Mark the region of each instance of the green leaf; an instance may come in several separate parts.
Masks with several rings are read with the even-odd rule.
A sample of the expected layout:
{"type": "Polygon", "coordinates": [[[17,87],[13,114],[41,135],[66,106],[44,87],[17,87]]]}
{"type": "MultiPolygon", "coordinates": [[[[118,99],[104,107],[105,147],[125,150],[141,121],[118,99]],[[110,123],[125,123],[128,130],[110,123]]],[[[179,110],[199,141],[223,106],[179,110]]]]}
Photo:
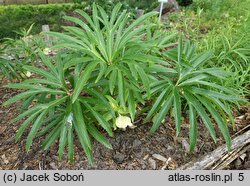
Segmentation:
{"type": "Polygon", "coordinates": [[[46,71],[33,66],[30,66],[26,65],[22,67],[24,68],[24,69],[28,71],[30,71],[42,76],[43,77],[47,78],[48,80],[53,81],[57,83],[59,83],[59,79],[58,81],[57,77],[50,73],[46,71]]]}
{"type": "Polygon", "coordinates": [[[25,117],[29,115],[31,115],[37,111],[41,111],[43,109],[41,105],[37,105],[37,106],[32,107],[27,110],[24,112],[20,114],[14,119],[10,122],[12,123],[16,122],[25,117]]]}
{"type": "Polygon", "coordinates": [[[33,90],[31,91],[27,91],[19,94],[11,98],[5,102],[4,101],[3,106],[6,106],[13,103],[18,101],[27,97],[32,96],[35,94],[38,94],[42,92],[39,90],[33,90]]]}
{"type": "Polygon", "coordinates": [[[24,83],[21,83],[17,84],[10,84],[5,87],[19,89],[24,89],[39,90],[41,92],[48,92],[52,94],[65,94],[65,92],[60,90],[52,89],[44,87],[40,85],[33,85],[24,83]]]}
{"type": "Polygon", "coordinates": [[[197,141],[197,130],[198,132],[197,125],[196,116],[196,112],[193,107],[192,104],[189,104],[189,119],[190,129],[189,133],[190,145],[190,149],[189,149],[191,153],[193,151],[196,145],[197,141]]]}
{"type": "Polygon", "coordinates": [[[51,72],[53,72],[53,75],[56,76],[57,76],[57,71],[54,65],[50,62],[50,58],[46,57],[43,52],[39,49],[39,53],[38,51],[39,56],[41,59],[42,63],[43,63],[48,67],[51,72]]]}
{"type": "Polygon", "coordinates": [[[81,74],[81,75],[76,83],[74,92],[72,98],[72,103],[74,103],[76,101],[82,90],[86,84],[90,77],[97,64],[98,63],[91,62],[93,63],[88,64],[84,71],[81,74]]]}
{"type": "Polygon", "coordinates": [[[112,146],[108,141],[97,129],[92,123],[87,123],[87,128],[89,132],[95,139],[106,147],[110,149],[112,149],[112,146]]]}
{"type": "Polygon", "coordinates": [[[136,67],[136,68],[143,83],[146,89],[148,99],[150,96],[150,84],[149,79],[147,75],[143,69],[141,67],[137,66],[136,67]]]}
{"type": "Polygon", "coordinates": [[[87,138],[83,135],[83,131],[82,133],[80,126],[81,128],[81,126],[74,122],[74,127],[77,134],[79,140],[84,150],[84,152],[85,152],[89,162],[92,166],[93,162],[93,156],[92,154],[91,149],[87,143],[89,143],[84,139],[87,138]]]}
{"type": "Polygon", "coordinates": [[[72,126],[68,128],[68,139],[67,137],[68,141],[68,158],[72,163],[74,158],[73,154],[74,156],[74,152],[73,137],[73,131],[72,126]]]}
{"type": "Polygon", "coordinates": [[[181,128],[181,101],[179,93],[176,87],[173,89],[174,99],[174,114],[176,129],[176,136],[178,136],[181,128]]]}
{"type": "Polygon", "coordinates": [[[49,133],[45,139],[42,144],[42,148],[45,150],[49,149],[55,142],[60,136],[61,129],[62,127],[61,123],[59,123],[58,126],[57,126],[49,133]]]}
{"type": "Polygon", "coordinates": [[[207,95],[206,96],[220,99],[230,101],[246,101],[242,98],[240,98],[234,95],[228,95],[214,91],[201,88],[193,87],[191,87],[190,90],[197,94],[203,95],[207,95]]]}
{"type": "Polygon", "coordinates": [[[198,75],[192,78],[186,80],[179,84],[178,86],[185,86],[199,83],[199,79],[200,80],[207,78],[208,78],[208,75],[202,74],[200,75],[198,75]]]}
{"type": "Polygon", "coordinates": [[[60,123],[63,119],[63,115],[61,114],[57,115],[53,115],[52,117],[45,118],[47,119],[43,121],[43,124],[48,124],[42,128],[37,134],[37,137],[40,137],[47,133],[48,131],[52,131],[50,130],[58,125],[58,123],[60,123]]]}
{"type": "Polygon", "coordinates": [[[66,123],[65,123],[61,130],[60,137],[59,145],[58,156],[59,154],[59,159],[61,160],[65,146],[67,142],[67,129],[68,131],[67,127],[68,128],[66,123]]]}
{"type": "Polygon", "coordinates": [[[134,122],[136,110],[136,106],[135,99],[133,96],[133,94],[130,90],[128,97],[128,107],[132,122],[134,122]]]}
{"type": "Polygon", "coordinates": [[[21,137],[24,131],[28,126],[36,117],[41,111],[40,110],[34,113],[23,122],[19,128],[16,135],[15,140],[18,141],[21,137]]]}
{"type": "Polygon", "coordinates": [[[91,143],[87,130],[86,126],[82,112],[81,106],[78,100],[73,104],[73,113],[74,123],[73,121],[77,134],[78,132],[79,137],[82,138],[82,139],[87,146],[87,147],[91,149],[92,147],[91,143]]]}
{"type": "Polygon", "coordinates": [[[62,85],[58,83],[53,82],[49,80],[43,79],[39,79],[35,78],[33,79],[28,79],[23,81],[23,83],[32,84],[30,83],[38,84],[42,84],[49,85],[53,87],[62,88],[62,85]]]}
{"type": "Polygon", "coordinates": [[[69,96],[65,96],[59,99],[57,99],[48,103],[49,104],[45,104],[43,105],[49,109],[53,107],[58,106],[63,103],[65,102],[68,97],[69,96]]]}
{"type": "Polygon", "coordinates": [[[126,108],[125,104],[124,93],[125,89],[124,84],[123,76],[120,70],[118,70],[118,95],[121,106],[125,109],[126,108]]]}
{"type": "Polygon", "coordinates": [[[101,115],[94,110],[87,102],[83,102],[83,103],[87,108],[88,109],[90,110],[93,115],[104,129],[105,129],[112,138],[113,134],[111,126],[102,116],[103,115],[101,115]]]}
{"type": "Polygon", "coordinates": [[[181,62],[182,58],[181,60],[182,56],[182,45],[183,47],[182,40],[182,35],[179,39],[178,44],[178,61],[179,65],[182,61],[181,62]]]}
{"type": "Polygon", "coordinates": [[[222,108],[223,111],[228,115],[229,119],[231,122],[234,129],[236,128],[235,122],[233,117],[232,112],[229,107],[224,104],[218,99],[214,98],[213,100],[215,104],[217,104],[218,107],[222,108]]]}
{"type": "Polygon", "coordinates": [[[206,52],[204,53],[203,53],[199,55],[195,56],[196,57],[192,59],[191,62],[193,67],[198,67],[198,66],[203,64],[205,62],[209,60],[212,56],[212,52],[206,52]]]}
{"type": "Polygon", "coordinates": [[[199,100],[207,109],[211,114],[213,118],[214,118],[220,129],[226,142],[228,150],[230,151],[231,147],[232,143],[231,145],[231,140],[229,131],[227,125],[227,123],[224,123],[221,116],[218,113],[218,112],[213,106],[211,102],[211,100],[206,99],[201,97],[201,96],[196,95],[196,96],[199,100]]]}
{"type": "Polygon", "coordinates": [[[109,86],[110,94],[113,95],[114,93],[115,85],[117,81],[117,71],[115,68],[111,73],[109,80],[109,86]]]}
{"type": "Polygon", "coordinates": [[[170,87],[167,87],[169,88],[163,90],[162,92],[156,100],[151,109],[147,115],[147,116],[144,121],[145,122],[147,122],[157,111],[161,108],[161,104],[165,99],[166,95],[168,95],[170,91],[170,87]]]}
{"type": "Polygon", "coordinates": [[[169,97],[168,98],[168,99],[164,101],[163,105],[162,105],[161,109],[157,115],[156,114],[156,119],[154,123],[153,124],[153,125],[150,130],[150,133],[152,133],[156,131],[162,122],[164,118],[168,112],[172,104],[173,98],[173,96],[169,97]]]}
{"type": "Polygon", "coordinates": [[[196,110],[197,112],[200,116],[204,122],[205,125],[210,133],[211,136],[215,143],[216,141],[216,135],[213,125],[210,120],[210,119],[207,114],[205,110],[200,103],[188,90],[184,90],[184,94],[183,94],[186,99],[187,99],[188,103],[192,104],[192,105],[196,110]]]}
{"type": "Polygon", "coordinates": [[[42,121],[47,113],[48,113],[48,110],[44,110],[37,118],[34,123],[27,138],[26,145],[26,151],[29,151],[30,149],[30,147],[34,138],[36,135],[38,130],[42,124],[42,121]]]}

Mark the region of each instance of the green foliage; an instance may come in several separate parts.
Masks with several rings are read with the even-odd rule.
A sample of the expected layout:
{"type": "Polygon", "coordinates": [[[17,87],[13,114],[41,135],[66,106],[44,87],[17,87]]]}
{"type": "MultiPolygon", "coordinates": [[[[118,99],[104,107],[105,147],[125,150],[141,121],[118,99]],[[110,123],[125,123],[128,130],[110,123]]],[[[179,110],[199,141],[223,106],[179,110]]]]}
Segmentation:
{"type": "Polygon", "coordinates": [[[232,74],[208,65],[213,60],[211,52],[196,53],[196,47],[188,42],[184,45],[180,39],[177,49],[172,42],[176,35],[159,28],[155,21],[157,13],[151,12],[131,22],[129,13],[125,10],[121,12],[122,4],[117,4],[109,15],[101,6],[95,4],[91,7],[92,15],[88,14],[82,10],[76,10],[77,17],[67,16],[63,17],[68,21],[72,22],[74,26],[64,26],[65,33],[52,32],[48,33],[55,38],[53,49],[57,49],[58,53],[55,57],[45,56],[39,47],[37,58],[42,60],[38,68],[29,63],[22,68],[32,73],[32,77],[18,84],[7,85],[7,87],[27,90],[6,101],[4,106],[22,100],[20,115],[13,122],[25,119],[18,131],[16,139],[19,140],[25,130],[30,130],[26,143],[26,150],[30,149],[33,139],[37,137],[46,136],[41,147],[48,149],[59,139],[59,148],[58,152],[60,159],[66,147],[68,151],[68,159],[73,160],[74,140],[78,139],[81,144],[90,163],[93,163],[91,139],[97,140],[105,146],[111,148],[108,141],[102,134],[104,129],[112,138],[114,124],[117,116],[126,115],[123,119],[130,123],[130,118],[134,122],[140,104],[144,104],[145,100],[151,100],[153,105],[149,112],[145,121],[153,120],[152,132],[156,131],[168,113],[175,118],[176,134],[178,135],[181,129],[183,113],[188,112],[190,124],[190,150],[194,149],[196,143],[199,118],[203,121],[215,142],[217,140],[213,123],[217,123],[230,150],[231,140],[228,130],[227,117],[234,126],[231,110],[231,106],[241,101],[236,90],[224,87],[226,79],[232,74]]]}
{"type": "Polygon", "coordinates": [[[198,55],[195,51],[195,45],[191,45],[189,41],[183,46],[181,38],[177,47],[164,53],[165,57],[169,59],[173,65],[174,72],[171,77],[168,73],[157,73],[158,79],[150,85],[155,98],[155,95],[157,97],[145,120],[147,121],[154,116],[153,123],[154,123],[150,131],[155,132],[164,119],[167,113],[173,113],[175,122],[176,132],[177,137],[181,129],[181,123],[182,113],[188,110],[190,122],[190,150],[194,149],[196,143],[197,133],[197,121],[198,117],[201,118],[214,141],[216,141],[216,135],[214,127],[212,123],[215,121],[220,129],[227,144],[229,150],[231,146],[231,142],[226,119],[229,117],[234,126],[234,123],[230,109],[229,103],[236,103],[239,101],[243,101],[243,99],[239,98],[236,90],[227,88],[220,84],[231,74],[218,68],[204,68],[204,64],[210,60],[212,53],[210,52],[205,52],[198,55]]]}
{"type": "Polygon", "coordinates": [[[108,0],[110,1],[102,0],[87,0],[92,3],[95,2],[97,4],[101,5],[102,7],[108,4],[110,4],[114,6],[115,5],[118,3],[122,3],[123,5],[133,9],[138,8],[143,9],[147,11],[147,10],[151,10],[156,6],[160,4],[157,1],[153,0],[139,0],[141,1],[135,0],[108,0]]]}
{"type": "MultiPolygon", "coordinates": [[[[10,104],[19,100],[23,100],[22,105],[23,112],[17,117],[15,118],[13,122],[26,118],[19,129],[16,136],[16,140],[19,140],[25,130],[32,123],[31,129],[26,142],[26,151],[30,149],[33,139],[43,135],[47,135],[42,144],[43,149],[47,149],[55,143],[58,138],[59,140],[59,148],[58,152],[60,159],[67,145],[69,159],[73,161],[73,148],[74,134],[75,132],[90,162],[92,162],[91,141],[90,137],[92,137],[110,149],[111,146],[98,130],[99,127],[104,128],[111,137],[113,135],[110,124],[105,119],[103,115],[108,114],[112,114],[110,104],[106,101],[104,96],[87,86],[86,85],[82,91],[85,95],[78,95],[73,102],[72,100],[72,96],[78,88],[78,80],[79,75],[77,72],[80,67],[75,69],[76,73],[71,75],[65,67],[68,66],[69,57],[62,57],[60,53],[53,59],[46,56],[41,52],[39,52],[43,68],[39,68],[28,65],[23,67],[34,75],[39,75],[39,78],[34,77],[17,84],[10,84],[5,87],[22,89],[27,90],[23,92],[5,102],[4,105],[10,104]],[[67,79],[74,79],[72,83],[67,79]]],[[[94,65],[96,64],[92,63],[84,69],[82,73],[85,84],[91,77],[91,73],[94,65]]]]}
{"type": "MultiPolygon", "coordinates": [[[[81,10],[75,11],[85,19],[87,23],[86,25],[81,19],[66,16],[65,19],[73,22],[80,27],[76,27],[68,26],[63,28],[68,32],[62,33],[51,32],[50,35],[60,38],[61,43],[58,43],[56,47],[65,47],[69,49],[79,51],[95,65],[94,69],[98,69],[98,71],[95,83],[105,79],[108,83],[108,93],[112,96],[117,96],[118,105],[122,107],[124,111],[129,110],[126,108],[132,108],[129,112],[133,120],[134,119],[135,113],[134,105],[137,101],[144,102],[140,93],[143,91],[147,92],[149,97],[149,79],[146,73],[146,69],[150,63],[154,63],[155,60],[161,61],[149,53],[149,49],[153,46],[143,41],[143,37],[146,30],[154,26],[153,24],[144,24],[145,20],[157,14],[153,12],[144,15],[128,26],[129,16],[125,9],[120,15],[119,11],[122,5],[118,4],[113,10],[110,19],[102,7],[93,5],[93,11],[92,18],[81,10]]],[[[80,93],[84,85],[80,80],[83,78],[80,78],[78,88],[73,95],[73,103],[80,93]]]]}
{"type": "Polygon", "coordinates": [[[193,3],[193,0],[177,0],[178,4],[181,6],[187,6],[193,3]]]}
{"type": "Polygon", "coordinates": [[[76,135],[81,144],[90,163],[92,162],[92,151],[91,136],[109,148],[111,147],[107,140],[106,140],[97,129],[102,128],[111,136],[113,136],[111,120],[116,118],[120,114],[126,114],[130,113],[131,117],[135,118],[136,106],[137,101],[144,102],[141,92],[146,91],[149,95],[149,80],[145,68],[155,60],[160,60],[149,54],[150,45],[146,48],[142,40],[145,30],[153,25],[145,25],[145,20],[155,15],[155,13],[149,13],[127,26],[129,14],[125,12],[118,14],[122,4],[117,4],[109,18],[103,9],[99,6],[92,5],[93,13],[92,18],[80,9],[76,11],[86,20],[88,25],[78,18],[65,16],[65,19],[73,22],[81,27],[76,27],[70,26],[64,27],[67,33],[63,33],[50,32],[51,35],[61,38],[55,47],[70,50],[62,55],[58,54],[54,59],[50,59],[39,52],[39,57],[42,63],[39,68],[29,65],[22,66],[24,69],[31,72],[33,78],[26,80],[19,84],[6,85],[10,88],[17,88],[27,90],[3,103],[7,105],[22,99],[22,112],[14,121],[26,118],[26,119],[18,130],[17,139],[19,139],[27,127],[32,123],[30,132],[27,138],[26,149],[29,150],[34,138],[46,134],[46,137],[42,145],[44,149],[48,149],[59,138],[59,156],[61,157],[65,146],[68,145],[69,160],[73,160],[73,145],[74,135],[76,135]],[[114,107],[112,101],[117,104],[120,109],[114,107]]]}
{"type": "Polygon", "coordinates": [[[29,72],[27,72],[24,68],[23,70],[23,65],[37,65],[39,60],[38,51],[38,50],[42,50],[46,48],[46,44],[43,40],[43,39],[40,35],[36,35],[34,36],[30,34],[32,30],[33,26],[33,23],[29,28],[28,30],[24,29],[22,29],[18,32],[19,38],[17,39],[6,38],[3,44],[2,45],[4,46],[1,52],[5,54],[4,55],[1,59],[1,63],[3,63],[2,72],[4,77],[6,77],[10,80],[19,79],[19,80],[24,79],[28,76],[29,72]]]}
{"type": "Polygon", "coordinates": [[[232,76],[228,77],[223,86],[230,87],[235,86],[244,95],[250,95],[249,84],[250,78],[248,74],[249,73],[250,47],[250,36],[249,32],[250,18],[249,10],[250,6],[250,1],[248,0],[239,1],[235,0],[222,0],[214,1],[210,0],[204,1],[198,0],[194,0],[194,2],[190,7],[186,8],[179,14],[174,14],[170,16],[170,28],[184,33],[185,37],[194,42],[198,45],[198,51],[211,50],[214,55],[210,62],[205,65],[208,67],[221,67],[227,71],[233,72],[232,76]]]}
{"type": "Polygon", "coordinates": [[[46,24],[50,25],[51,30],[57,31],[61,31],[61,25],[64,25],[64,22],[62,20],[62,16],[78,8],[85,8],[87,4],[51,4],[47,5],[18,5],[0,6],[0,23],[1,21],[0,30],[0,40],[5,37],[15,38],[18,35],[14,32],[21,29],[19,28],[28,28],[31,24],[35,23],[31,34],[36,34],[41,32],[41,27],[46,24]]]}
{"type": "Polygon", "coordinates": [[[19,78],[20,77],[18,73],[16,72],[16,68],[15,64],[11,61],[12,60],[7,57],[9,56],[6,56],[4,52],[4,48],[0,48],[0,79],[3,79],[1,78],[6,77],[11,80],[15,78],[19,78]]]}

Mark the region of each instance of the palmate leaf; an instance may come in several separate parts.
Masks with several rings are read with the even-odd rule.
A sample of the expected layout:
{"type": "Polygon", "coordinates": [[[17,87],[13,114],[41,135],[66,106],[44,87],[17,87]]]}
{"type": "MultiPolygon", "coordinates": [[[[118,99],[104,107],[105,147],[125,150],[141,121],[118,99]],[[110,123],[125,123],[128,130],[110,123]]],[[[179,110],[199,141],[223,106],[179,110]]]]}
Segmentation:
{"type": "MultiPolygon", "coordinates": [[[[83,20],[79,18],[67,16],[64,18],[75,23],[78,27],[65,27],[66,33],[61,34],[61,33],[50,32],[50,34],[59,38],[60,40],[57,47],[69,48],[73,51],[77,50],[83,54],[84,58],[91,57],[88,66],[92,65],[96,62],[96,68],[90,70],[90,71],[96,69],[96,73],[98,73],[95,83],[97,83],[104,78],[109,79],[109,89],[112,95],[119,97],[119,104],[126,110],[129,104],[126,95],[128,92],[131,84],[135,85],[136,84],[142,83],[149,97],[150,95],[150,85],[148,76],[146,72],[145,68],[141,68],[148,63],[153,63],[160,60],[160,58],[154,55],[149,55],[148,50],[142,45],[138,44],[143,36],[147,28],[152,26],[154,24],[145,24],[145,21],[151,17],[155,16],[158,13],[154,12],[148,13],[133,22],[129,26],[128,19],[129,14],[124,11],[120,14],[119,13],[122,6],[119,2],[114,8],[110,16],[106,13],[102,7],[93,4],[92,9],[92,18],[85,12],[81,10],[77,10],[76,12],[83,17],[83,20]],[[125,59],[129,56],[129,53],[133,54],[134,51],[135,55],[130,59],[125,59]],[[141,77],[138,83],[137,77],[141,77]],[[103,28],[99,28],[101,24],[103,28]]],[[[88,73],[84,72],[75,85],[72,102],[73,104],[82,91],[84,86],[87,82],[84,78],[88,79],[88,73]]],[[[134,96],[138,97],[139,89],[138,89],[134,96]]]]}
{"type": "MultiPolygon", "coordinates": [[[[195,47],[188,42],[183,49],[181,40],[180,38],[178,47],[163,55],[171,60],[175,67],[178,76],[169,76],[168,71],[160,70],[161,73],[153,74],[156,78],[153,80],[156,82],[151,83],[151,94],[156,95],[153,105],[146,118],[145,121],[147,121],[154,116],[151,132],[155,132],[172,106],[173,110],[177,136],[179,134],[181,127],[181,122],[182,112],[185,111],[186,107],[182,107],[182,104],[188,105],[189,113],[189,119],[190,129],[189,133],[190,147],[190,152],[194,149],[197,142],[197,134],[198,130],[197,125],[197,121],[198,117],[201,118],[204,124],[208,130],[213,140],[216,142],[216,134],[213,121],[217,124],[224,138],[229,151],[231,147],[231,140],[228,128],[226,115],[227,115],[234,127],[234,123],[231,110],[228,105],[236,104],[245,100],[239,96],[238,91],[233,89],[222,86],[223,82],[228,75],[228,73],[217,68],[203,68],[203,64],[210,59],[212,54],[210,52],[199,54],[195,53],[195,47]]],[[[167,68],[165,65],[159,65],[163,68],[167,68]]]]}

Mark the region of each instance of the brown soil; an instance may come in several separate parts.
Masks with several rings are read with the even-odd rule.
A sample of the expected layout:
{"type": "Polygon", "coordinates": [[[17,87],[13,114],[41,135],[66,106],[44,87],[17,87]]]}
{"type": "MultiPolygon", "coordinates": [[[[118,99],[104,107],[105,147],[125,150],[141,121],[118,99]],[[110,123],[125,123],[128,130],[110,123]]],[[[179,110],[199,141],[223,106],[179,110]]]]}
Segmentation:
{"type": "MultiPolygon", "coordinates": [[[[27,131],[19,142],[15,142],[14,137],[20,123],[11,124],[10,120],[14,118],[18,115],[17,107],[17,103],[9,106],[0,108],[0,170],[13,169],[61,169],[130,169],[134,170],[149,169],[174,169],[191,161],[195,160],[211,151],[225,142],[218,131],[218,140],[217,145],[213,143],[204,125],[200,124],[199,129],[198,143],[194,153],[187,152],[188,144],[188,125],[183,123],[182,132],[178,138],[175,137],[175,131],[173,121],[166,117],[166,122],[153,135],[149,134],[150,124],[142,124],[140,120],[136,122],[137,127],[134,129],[128,129],[125,131],[115,131],[115,137],[108,139],[113,146],[113,150],[109,150],[98,143],[94,141],[94,158],[95,162],[94,166],[89,166],[83,151],[78,143],[75,146],[75,163],[68,163],[66,153],[60,162],[57,157],[57,153],[58,147],[56,143],[50,150],[46,151],[41,150],[40,146],[42,139],[35,139],[32,146],[32,150],[27,153],[24,148],[25,144],[25,139],[29,131],[27,131]],[[164,163],[155,157],[160,155],[169,160],[169,164],[164,167],[164,163]]],[[[250,108],[244,108],[236,114],[241,117],[236,117],[238,130],[250,124],[250,108]]],[[[250,169],[250,151],[249,149],[243,161],[235,161],[226,169],[250,169]]],[[[5,88],[0,88],[0,105],[9,98],[14,96],[18,92],[5,88]]],[[[233,136],[235,132],[230,129],[233,136]]]]}

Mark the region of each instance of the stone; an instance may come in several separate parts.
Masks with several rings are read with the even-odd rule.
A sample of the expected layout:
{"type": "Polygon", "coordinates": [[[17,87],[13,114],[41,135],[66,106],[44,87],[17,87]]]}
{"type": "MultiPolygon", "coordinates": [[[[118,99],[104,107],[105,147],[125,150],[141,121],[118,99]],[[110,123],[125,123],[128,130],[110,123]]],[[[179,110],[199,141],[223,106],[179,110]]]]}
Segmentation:
{"type": "Polygon", "coordinates": [[[242,163],[240,159],[238,158],[237,158],[234,163],[235,167],[238,169],[241,165],[242,163]]]}
{"type": "Polygon", "coordinates": [[[7,126],[0,126],[0,134],[3,134],[7,128],[7,126]]]}
{"type": "Polygon", "coordinates": [[[57,170],[58,168],[54,162],[52,162],[49,164],[50,166],[53,170],[57,170]]]}
{"type": "Polygon", "coordinates": [[[124,154],[120,153],[116,153],[113,157],[113,159],[116,163],[121,164],[124,160],[126,156],[124,154]]]}
{"type": "Polygon", "coordinates": [[[144,153],[143,149],[139,149],[135,151],[134,154],[136,158],[142,158],[142,157],[144,153]]]}
{"type": "Polygon", "coordinates": [[[185,140],[187,139],[183,139],[182,142],[182,147],[187,153],[189,151],[190,147],[189,143],[185,140]]]}
{"type": "Polygon", "coordinates": [[[246,169],[250,169],[250,161],[246,161],[244,165],[245,170],[246,169]]]}
{"type": "Polygon", "coordinates": [[[154,159],[150,158],[149,157],[148,162],[150,167],[155,170],[157,166],[156,161],[154,159]]]}
{"type": "Polygon", "coordinates": [[[141,145],[142,143],[140,140],[136,139],[133,141],[133,147],[137,147],[141,145]]]}

